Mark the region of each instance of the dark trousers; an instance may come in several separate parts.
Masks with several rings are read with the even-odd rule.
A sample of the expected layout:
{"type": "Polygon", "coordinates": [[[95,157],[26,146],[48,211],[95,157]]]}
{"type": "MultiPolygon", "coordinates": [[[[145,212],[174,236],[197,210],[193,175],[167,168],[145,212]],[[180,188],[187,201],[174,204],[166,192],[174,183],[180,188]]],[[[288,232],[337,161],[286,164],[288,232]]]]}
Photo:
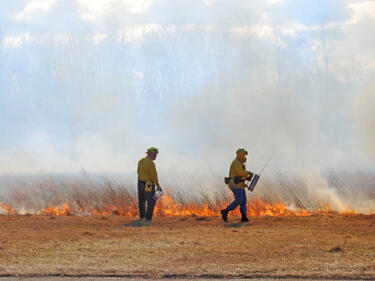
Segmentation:
{"type": "Polygon", "coordinates": [[[156,201],[153,198],[153,197],[155,193],[155,185],[152,186],[152,191],[150,192],[146,192],[145,189],[145,182],[141,181],[138,181],[138,190],[139,210],[139,214],[141,219],[146,218],[147,220],[151,220],[153,215],[155,205],[156,201]],[[146,209],[146,201],[147,203],[147,212],[146,209]]]}
{"type": "Polygon", "coordinates": [[[247,205],[246,207],[247,202],[246,193],[245,189],[239,188],[235,189],[231,189],[233,193],[235,198],[234,201],[225,209],[228,211],[234,210],[239,204],[240,206],[240,211],[242,215],[246,215],[247,209],[247,205]]]}

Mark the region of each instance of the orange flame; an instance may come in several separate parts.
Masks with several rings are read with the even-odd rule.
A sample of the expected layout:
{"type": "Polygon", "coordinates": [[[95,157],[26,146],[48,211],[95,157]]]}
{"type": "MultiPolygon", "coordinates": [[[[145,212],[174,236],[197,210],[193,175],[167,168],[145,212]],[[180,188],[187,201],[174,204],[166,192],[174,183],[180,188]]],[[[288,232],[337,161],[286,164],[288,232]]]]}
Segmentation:
{"type": "MultiPolygon", "coordinates": [[[[80,207],[73,201],[54,206],[50,206],[36,212],[35,213],[53,216],[93,215],[118,215],[134,217],[138,215],[138,206],[137,202],[131,202],[125,206],[120,204],[114,205],[80,207]]],[[[170,195],[165,195],[157,201],[154,213],[160,216],[219,216],[221,207],[218,203],[214,205],[207,203],[198,204],[193,202],[184,204],[176,202],[170,195]]],[[[253,217],[268,216],[309,216],[318,214],[322,215],[326,215],[334,213],[338,213],[331,210],[328,204],[323,204],[321,209],[316,211],[312,211],[302,208],[291,209],[285,204],[281,202],[270,203],[263,200],[258,199],[248,202],[248,215],[253,217]]],[[[6,203],[0,203],[0,212],[2,211],[9,215],[19,214],[19,211],[13,208],[6,203]]],[[[348,210],[340,213],[347,215],[356,215],[357,213],[352,210],[348,210]]],[[[234,213],[239,214],[238,208],[234,213]]],[[[225,206],[230,202],[225,202],[225,206]]]]}
{"type": "Polygon", "coordinates": [[[44,213],[47,215],[61,216],[74,215],[74,212],[68,203],[64,203],[61,207],[59,206],[48,207],[44,210],[43,214],[44,213]]]}
{"type": "Polygon", "coordinates": [[[0,214],[3,209],[7,214],[12,215],[18,214],[18,211],[14,209],[6,203],[4,202],[5,203],[0,202],[0,214]]]}

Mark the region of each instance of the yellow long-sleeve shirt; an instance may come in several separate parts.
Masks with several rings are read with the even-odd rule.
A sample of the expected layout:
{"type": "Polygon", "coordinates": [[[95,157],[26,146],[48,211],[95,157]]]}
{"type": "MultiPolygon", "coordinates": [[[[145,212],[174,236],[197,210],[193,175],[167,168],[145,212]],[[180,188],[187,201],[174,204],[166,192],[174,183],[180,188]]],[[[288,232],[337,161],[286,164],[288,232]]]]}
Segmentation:
{"type": "MultiPolygon", "coordinates": [[[[245,164],[244,164],[237,158],[235,158],[232,162],[230,168],[230,173],[229,177],[233,179],[234,177],[239,176],[244,180],[250,175],[250,171],[246,171],[245,164]]],[[[246,182],[240,182],[233,187],[236,188],[244,188],[248,186],[244,183],[246,182]]]]}
{"type": "Polygon", "coordinates": [[[138,163],[138,167],[137,171],[138,175],[138,180],[143,181],[151,181],[158,186],[159,186],[158,178],[156,169],[155,164],[151,158],[147,157],[141,159],[138,163]]]}

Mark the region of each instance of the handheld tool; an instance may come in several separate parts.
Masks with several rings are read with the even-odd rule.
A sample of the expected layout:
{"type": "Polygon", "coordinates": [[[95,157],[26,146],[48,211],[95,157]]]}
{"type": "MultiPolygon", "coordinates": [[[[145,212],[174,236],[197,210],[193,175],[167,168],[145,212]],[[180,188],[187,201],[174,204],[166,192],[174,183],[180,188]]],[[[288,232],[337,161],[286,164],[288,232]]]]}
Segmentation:
{"type": "Polygon", "coordinates": [[[260,175],[261,175],[263,171],[266,167],[271,159],[271,156],[270,156],[264,166],[259,174],[259,175],[255,174],[254,175],[252,179],[248,188],[251,192],[253,191],[260,178],[260,175]]]}

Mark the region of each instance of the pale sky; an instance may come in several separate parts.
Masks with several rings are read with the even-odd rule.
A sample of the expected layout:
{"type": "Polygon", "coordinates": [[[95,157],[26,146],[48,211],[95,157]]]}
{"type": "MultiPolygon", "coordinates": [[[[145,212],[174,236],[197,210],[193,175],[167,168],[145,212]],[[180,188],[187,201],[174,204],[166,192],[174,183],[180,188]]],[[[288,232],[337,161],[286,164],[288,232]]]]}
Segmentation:
{"type": "Polygon", "coordinates": [[[160,148],[159,166],[165,170],[173,169],[225,171],[237,147],[245,147],[250,151],[248,164],[257,169],[272,154],[274,170],[322,169],[336,167],[373,168],[375,157],[375,112],[375,0],[292,0],[244,1],[204,0],[200,1],[152,0],[22,0],[12,1],[0,0],[0,173],[44,173],[75,172],[83,168],[89,171],[133,171],[137,161],[149,145],[160,148]]]}

